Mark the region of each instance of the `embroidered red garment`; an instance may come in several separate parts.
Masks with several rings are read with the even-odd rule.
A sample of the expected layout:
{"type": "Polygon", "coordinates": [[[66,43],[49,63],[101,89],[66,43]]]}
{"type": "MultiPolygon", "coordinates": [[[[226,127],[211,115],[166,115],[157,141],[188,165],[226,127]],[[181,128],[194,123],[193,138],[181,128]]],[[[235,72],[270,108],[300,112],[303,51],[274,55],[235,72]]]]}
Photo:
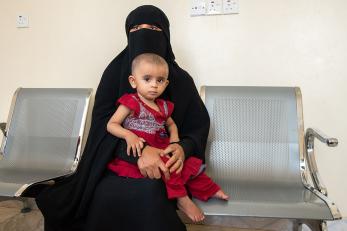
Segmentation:
{"type": "MultiPolygon", "coordinates": [[[[165,123],[172,113],[175,105],[169,101],[166,101],[162,99],[156,99],[156,103],[159,108],[159,112],[150,107],[142,101],[136,93],[134,94],[124,94],[117,102],[129,108],[133,112],[123,121],[123,127],[131,131],[140,137],[144,138],[149,145],[157,148],[164,149],[169,145],[169,137],[165,127],[165,123]]],[[[169,199],[180,197],[187,195],[185,184],[194,197],[206,201],[218,191],[221,188],[216,184],[204,173],[198,174],[203,162],[199,159],[194,157],[189,157],[184,163],[183,171],[179,174],[173,173],[170,174],[170,179],[166,180],[164,176],[162,178],[166,184],[167,191],[169,199]]],[[[119,176],[135,178],[143,178],[137,166],[133,164],[117,158],[116,158],[108,164],[108,168],[119,176]]],[[[166,163],[168,159],[167,157],[162,157],[163,162],[166,163]]]]}
{"type": "Polygon", "coordinates": [[[126,94],[120,98],[118,102],[132,110],[132,114],[131,114],[125,119],[123,123],[123,127],[131,131],[140,137],[144,138],[149,145],[154,147],[161,148],[161,149],[166,148],[169,143],[169,138],[165,128],[165,124],[166,120],[170,117],[174,108],[174,104],[168,101],[160,99],[156,99],[156,103],[160,111],[156,111],[141,100],[137,94],[126,94]]]}

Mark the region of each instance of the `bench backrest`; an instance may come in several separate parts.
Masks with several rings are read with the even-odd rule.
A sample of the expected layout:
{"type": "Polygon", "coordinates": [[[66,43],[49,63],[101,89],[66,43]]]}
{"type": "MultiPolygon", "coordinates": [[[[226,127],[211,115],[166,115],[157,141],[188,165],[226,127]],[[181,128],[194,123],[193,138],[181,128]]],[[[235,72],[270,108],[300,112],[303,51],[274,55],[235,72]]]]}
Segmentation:
{"type": "Polygon", "coordinates": [[[275,87],[223,87],[209,86],[202,88],[202,97],[208,110],[211,120],[211,125],[206,153],[206,162],[208,166],[208,174],[218,182],[241,182],[245,184],[264,184],[301,185],[300,166],[300,151],[299,132],[303,132],[299,125],[303,123],[297,108],[298,104],[297,97],[301,97],[299,88],[275,87]]]}
{"type": "Polygon", "coordinates": [[[23,172],[43,174],[42,171],[56,172],[57,176],[73,172],[76,168],[80,156],[81,148],[81,144],[86,118],[88,106],[92,91],[92,89],[58,89],[36,88],[19,88],[16,92],[14,96],[7,126],[7,139],[3,140],[1,149],[4,155],[0,163],[0,167],[4,173],[5,170],[13,171],[17,170],[23,172]]]}

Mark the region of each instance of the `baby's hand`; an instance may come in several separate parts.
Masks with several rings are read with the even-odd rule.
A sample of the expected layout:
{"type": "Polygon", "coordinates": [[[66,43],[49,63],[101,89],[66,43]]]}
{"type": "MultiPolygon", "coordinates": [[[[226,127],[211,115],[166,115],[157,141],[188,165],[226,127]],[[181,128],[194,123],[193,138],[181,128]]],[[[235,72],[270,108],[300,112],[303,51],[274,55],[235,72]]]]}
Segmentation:
{"type": "Polygon", "coordinates": [[[130,133],[125,139],[127,143],[127,155],[130,156],[130,151],[132,151],[134,157],[136,157],[136,152],[138,156],[141,156],[141,151],[144,146],[145,141],[146,142],[143,138],[139,137],[133,133],[130,133]]]}

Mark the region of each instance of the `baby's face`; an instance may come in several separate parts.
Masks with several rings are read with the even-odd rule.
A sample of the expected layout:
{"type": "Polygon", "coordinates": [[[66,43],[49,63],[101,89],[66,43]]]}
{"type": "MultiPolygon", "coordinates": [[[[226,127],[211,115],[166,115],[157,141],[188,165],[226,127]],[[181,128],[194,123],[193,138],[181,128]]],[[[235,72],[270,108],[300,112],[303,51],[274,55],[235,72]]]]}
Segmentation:
{"type": "Polygon", "coordinates": [[[136,88],[137,92],[143,97],[148,100],[154,100],[160,96],[164,91],[169,83],[168,79],[168,71],[166,65],[159,65],[151,63],[144,61],[142,61],[134,71],[133,76],[133,81],[130,76],[129,78],[131,85],[136,88]]]}

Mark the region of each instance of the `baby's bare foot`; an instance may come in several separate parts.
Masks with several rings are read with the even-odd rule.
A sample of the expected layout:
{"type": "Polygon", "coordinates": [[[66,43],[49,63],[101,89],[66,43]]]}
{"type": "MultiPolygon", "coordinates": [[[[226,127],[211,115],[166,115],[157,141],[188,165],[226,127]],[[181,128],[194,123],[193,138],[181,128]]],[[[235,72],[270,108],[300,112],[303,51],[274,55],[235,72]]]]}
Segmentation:
{"type": "Polygon", "coordinates": [[[203,220],[205,218],[204,215],[200,209],[194,203],[188,196],[184,196],[186,197],[181,197],[177,199],[177,205],[179,209],[183,212],[194,222],[199,222],[203,220]]]}
{"type": "Polygon", "coordinates": [[[230,197],[221,190],[220,190],[216,192],[212,197],[219,199],[226,200],[230,199],[228,198],[230,197]]]}

